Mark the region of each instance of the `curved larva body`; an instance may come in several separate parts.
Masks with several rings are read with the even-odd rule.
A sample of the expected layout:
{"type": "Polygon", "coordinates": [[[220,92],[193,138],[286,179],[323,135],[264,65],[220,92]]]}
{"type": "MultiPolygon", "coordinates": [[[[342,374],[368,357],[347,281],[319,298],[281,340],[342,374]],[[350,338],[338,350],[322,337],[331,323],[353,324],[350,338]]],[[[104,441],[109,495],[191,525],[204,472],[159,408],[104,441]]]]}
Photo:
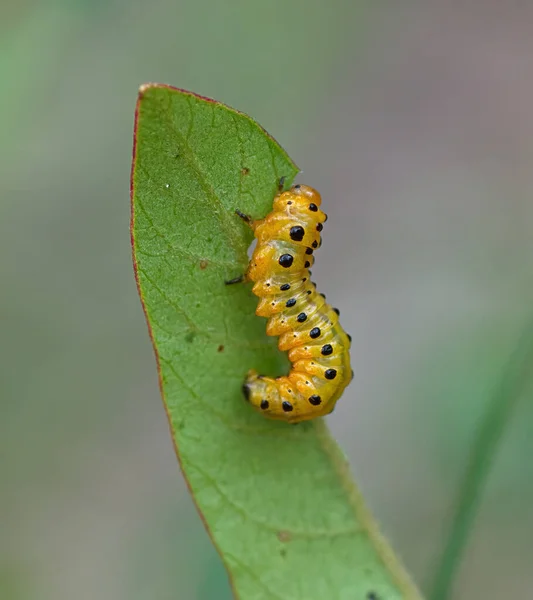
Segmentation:
{"type": "Polygon", "coordinates": [[[266,417],[294,423],[329,414],[352,377],[349,353],[350,339],[338,322],[338,314],[316,290],[315,284],[311,282],[309,269],[314,261],[313,252],[321,243],[320,232],[327,217],[319,208],[321,201],[320,194],[308,186],[296,185],[291,190],[279,194],[274,200],[273,211],[262,220],[251,222],[257,241],[245,278],[254,282],[253,293],[261,298],[255,314],[268,318],[267,335],[279,337],[278,348],[287,352],[292,365],[289,375],[275,378],[258,375],[253,369],[248,374],[243,387],[247,400],[266,417]]]}

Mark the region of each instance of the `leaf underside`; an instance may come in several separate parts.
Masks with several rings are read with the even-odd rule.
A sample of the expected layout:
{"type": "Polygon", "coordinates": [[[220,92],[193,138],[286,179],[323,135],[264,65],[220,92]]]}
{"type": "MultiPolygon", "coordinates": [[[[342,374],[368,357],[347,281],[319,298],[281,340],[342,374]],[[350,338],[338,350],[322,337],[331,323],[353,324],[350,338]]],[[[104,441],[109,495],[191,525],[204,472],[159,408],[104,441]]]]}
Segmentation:
{"type": "Polygon", "coordinates": [[[157,359],[162,393],[179,461],[201,515],[227,569],[236,596],[242,600],[261,599],[350,600],[420,598],[362,504],[343,457],[321,420],[293,426],[264,419],[244,403],[240,386],[250,367],[271,375],[286,373],[288,359],[276,349],[276,340],[265,336],[265,320],[254,315],[256,303],[248,285],[225,286],[223,282],[245,272],[252,233],[234,213],[237,208],[257,219],[268,213],[281,176],[289,185],[299,170],[278,144],[250,118],[219,103],[169,86],[151,84],[141,87],[137,108],[134,157],[132,169],[132,243],[136,276],[157,359]]]}

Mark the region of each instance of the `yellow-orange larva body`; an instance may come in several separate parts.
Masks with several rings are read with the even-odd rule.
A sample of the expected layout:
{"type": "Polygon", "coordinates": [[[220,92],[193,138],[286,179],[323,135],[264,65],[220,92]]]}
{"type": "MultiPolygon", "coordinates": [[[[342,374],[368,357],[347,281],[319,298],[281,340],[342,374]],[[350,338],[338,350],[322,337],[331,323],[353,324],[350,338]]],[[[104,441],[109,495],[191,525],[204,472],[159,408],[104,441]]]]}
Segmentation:
{"type": "Polygon", "coordinates": [[[337,311],[328,304],[310,279],[309,269],[314,261],[313,251],[321,244],[320,232],[328,216],[320,210],[321,198],[319,193],[309,186],[295,185],[288,191],[280,193],[275,197],[272,211],[264,219],[255,221],[247,219],[254,232],[257,242],[245,278],[255,283],[252,292],[260,298],[255,314],[268,318],[267,335],[279,337],[278,348],[287,352],[292,365],[289,375],[275,378],[259,375],[253,370],[249,372],[243,386],[246,399],[266,417],[293,423],[312,419],[330,413],[352,377],[349,353],[350,339],[339,324],[337,311]]]}

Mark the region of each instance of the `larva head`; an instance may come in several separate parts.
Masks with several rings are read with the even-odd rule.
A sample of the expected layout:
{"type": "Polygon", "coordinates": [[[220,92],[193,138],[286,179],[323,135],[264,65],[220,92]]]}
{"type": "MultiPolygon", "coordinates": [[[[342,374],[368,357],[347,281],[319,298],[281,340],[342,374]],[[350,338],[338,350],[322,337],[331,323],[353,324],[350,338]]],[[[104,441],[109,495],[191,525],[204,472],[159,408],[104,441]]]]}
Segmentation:
{"type": "Polygon", "coordinates": [[[274,211],[280,211],[292,206],[295,210],[304,210],[314,206],[317,207],[321,205],[321,195],[314,189],[312,187],[300,184],[296,184],[289,190],[280,194],[280,195],[275,198],[273,206],[274,211]]]}

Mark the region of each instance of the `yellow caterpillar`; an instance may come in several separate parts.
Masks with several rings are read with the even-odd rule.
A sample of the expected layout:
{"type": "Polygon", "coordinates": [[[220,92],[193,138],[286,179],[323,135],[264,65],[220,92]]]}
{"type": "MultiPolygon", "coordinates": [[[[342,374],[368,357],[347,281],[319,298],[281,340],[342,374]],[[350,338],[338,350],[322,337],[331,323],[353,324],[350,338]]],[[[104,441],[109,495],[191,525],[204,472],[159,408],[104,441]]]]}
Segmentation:
{"type": "Polygon", "coordinates": [[[314,261],[313,251],[321,245],[321,232],[328,215],[320,210],[321,196],[315,189],[304,185],[294,185],[289,191],[281,192],[275,197],[272,211],[263,219],[255,221],[239,211],[235,212],[253,228],[257,243],[245,275],[227,282],[229,284],[244,281],[254,281],[253,293],[260,298],[255,314],[268,318],[266,335],[279,336],[278,346],[281,351],[287,351],[292,366],[288,375],[275,378],[258,375],[254,370],[250,370],[243,385],[244,394],[249,403],[268,418],[296,423],[329,414],[353,377],[349,353],[351,338],[345,333],[338,320],[339,311],[328,304],[310,279],[310,268],[314,261]]]}

